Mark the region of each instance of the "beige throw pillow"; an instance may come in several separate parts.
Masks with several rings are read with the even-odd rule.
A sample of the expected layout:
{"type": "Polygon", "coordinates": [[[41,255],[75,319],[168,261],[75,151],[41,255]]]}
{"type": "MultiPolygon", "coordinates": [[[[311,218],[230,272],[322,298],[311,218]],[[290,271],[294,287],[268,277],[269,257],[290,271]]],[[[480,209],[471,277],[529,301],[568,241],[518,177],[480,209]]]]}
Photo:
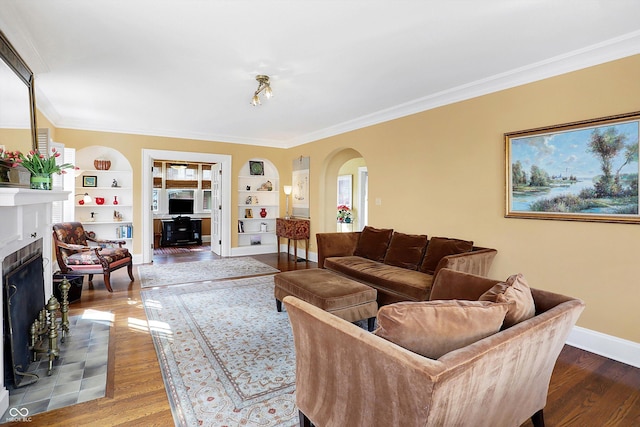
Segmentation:
{"type": "Polygon", "coordinates": [[[508,304],[499,304],[487,302],[454,300],[440,300],[423,302],[401,302],[384,306],[379,310],[377,320],[379,326],[375,334],[413,352],[429,358],[436,359],[449,352],[465,346],[498,332],[501,327],[508,308],[508,304]]]}
{"type": "Polygon", "coordinates": [[[505,329],[525,320],[532,318],[535,314],[535,303],[533,299],[529,285],[523,275],[519,273],[511,276],[504,282],[498,283],[479,297],[479,301],[489,301],[499,303],[508,303],[509,309],[505,317],[503,328],[505,329]]]}

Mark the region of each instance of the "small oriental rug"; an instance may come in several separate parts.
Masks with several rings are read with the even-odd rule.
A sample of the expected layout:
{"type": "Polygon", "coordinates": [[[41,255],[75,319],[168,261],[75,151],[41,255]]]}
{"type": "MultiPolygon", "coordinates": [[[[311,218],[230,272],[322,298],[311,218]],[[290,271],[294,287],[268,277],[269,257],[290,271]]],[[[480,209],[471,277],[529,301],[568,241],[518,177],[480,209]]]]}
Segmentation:
{"type": "Polygon", "coordinates": [[[287,315],[276,311],[273,293],[273,275],[250,278],[145,289],[141,293],[176,426],[217,426],[286,427],[298,425],[298,416],[295,401],[295,353],[291,329],[287,315]]]}
{"type": "Polygon", "coordinates": [[[146,264],[138,266],[138,273],[141,283],[141,288],[145,288],[178,284],[190,283],[253,276],[277,273],[280,270],[249,257],[235,257],[211,260],[165,264],[150,265],[146,264]]]}

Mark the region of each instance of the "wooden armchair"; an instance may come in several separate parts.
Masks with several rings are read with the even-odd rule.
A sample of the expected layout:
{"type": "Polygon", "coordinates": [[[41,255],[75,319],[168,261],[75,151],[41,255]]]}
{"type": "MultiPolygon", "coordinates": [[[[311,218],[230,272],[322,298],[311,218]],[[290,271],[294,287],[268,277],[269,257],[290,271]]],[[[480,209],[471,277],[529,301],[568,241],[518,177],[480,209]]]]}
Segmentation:
{"type": "Polygon", "coordinates": [[[70,273],[88,275],[90,284],[94,274],[103,274],[105,286],[109,292],[113,292],[110,282],[110,272],[126,266],[130,280],[134,281],[132,270],[132,257],[127,248],[122,247],[125,241],[95,239],[88,235],[79,221],[53,224],[53,243],[59,268],[63,274],[70,273]],[[88,242],[92,242],[95,244],[90,246],[88,242]]]}

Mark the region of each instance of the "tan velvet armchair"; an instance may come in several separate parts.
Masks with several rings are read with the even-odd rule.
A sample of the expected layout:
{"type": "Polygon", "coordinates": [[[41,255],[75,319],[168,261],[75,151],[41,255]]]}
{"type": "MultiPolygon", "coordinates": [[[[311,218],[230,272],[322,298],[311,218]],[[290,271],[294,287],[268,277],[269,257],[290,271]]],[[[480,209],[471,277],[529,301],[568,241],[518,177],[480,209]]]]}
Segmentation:
{"type": "MultiPolygon", "coordinates": [[[[285,297],[284,302],[292,324],[296,353],[296,399],[300,414],[300,425],[321,427],[458,426],[519,426],[530,417],[536,426],[544,426],[543,410],[554,365],[569,333],[585,306],[581,300],[531,288],[537,311],[534,317],[466,346],[445,354],[437,360],[422,357],[294,297],[285,297]]],[[[475,300],[499,281],[445,269],[437,277],[431,297],[440,299],[466,299],[475,300]]]]}

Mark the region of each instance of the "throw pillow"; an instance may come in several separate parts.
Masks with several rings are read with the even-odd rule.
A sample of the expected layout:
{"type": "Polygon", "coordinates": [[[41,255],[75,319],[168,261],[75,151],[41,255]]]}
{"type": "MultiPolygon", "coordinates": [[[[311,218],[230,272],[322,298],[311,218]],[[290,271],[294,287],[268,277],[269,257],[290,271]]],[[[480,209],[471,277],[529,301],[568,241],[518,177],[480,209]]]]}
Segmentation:
{"type": "Polygon", "coordinates": [[[463,253],[472,251],[473,247],[473,241],[469,241],[439,237],[432,237],[429,241],[424,258],[420,267],[420,271],[430,274],[434,274],[440,260],[445,256],[463,253]]]}
{"type": "Polygon", "coordinates": [[[361,233],[355,250],[354,255],[366,258],[374,261],[381,262],[383,261],[391,238],[393,233],[393,229],[379,229],[369,226],[365,226],[361,233]]]}
{"type": "Polygon", "coordinates": [[[394,232],[386,254],[384,260],[384,264],[396,266],[412,270],[416,270],[422,259],[427,243],[427,235],[412,235],[396,232],[394,232]]]}
{"type": "Polygon", "coordinates": [[[525,320],[532,318],[535,314],[535,303],[533,299],[529,285],[522,274],[511,275],[505,282],[500,282],[496,284],[490,289],[480,296],[479,301],[488,301],[500,303],[508,303],[509,308],[505,318],[503,328],[507,328],[525,320]]]}
{"type": "Polygon", "coordinates": [[[379,310],[377,320],[379,326],[375,334],[404,348],[429,358],[436,359],[449,352],[463,347],[498,332],[501,328],[509,304],[499,304],[483,301],[440,300],[421,302],[401,302],[384,306],[379,310]]]}

